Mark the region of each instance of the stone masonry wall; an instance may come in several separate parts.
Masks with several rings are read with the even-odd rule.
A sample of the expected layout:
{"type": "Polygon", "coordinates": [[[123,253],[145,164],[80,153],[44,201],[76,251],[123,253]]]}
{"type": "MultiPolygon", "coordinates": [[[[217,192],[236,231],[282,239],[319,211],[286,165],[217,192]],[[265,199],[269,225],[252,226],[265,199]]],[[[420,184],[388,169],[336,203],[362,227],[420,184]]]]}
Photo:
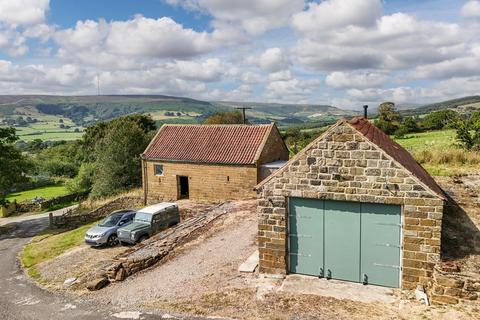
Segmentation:
{"type": "Polygon", "coordinates": [[[455,304],[464,301],[468,301],[477,300],[480,295],[480,275],[476,274],[460,273],[459,270],[450,270],[440,263],[435,266],[431,286],[429,286],[428,291],[430,295],[430,299],[433,304],[455,304]]]}
{"type": "Polygon", "coordinates": [[[206,200],[215,201],[245,199],[254,199],[256,194],[253,189],[257,182],[257,169],[254,165],[248,166],[234,166],[188,163],[184,163],[153,161],[145,161],[147,168],[147,196],[150,202],[154,200],[174,201],[178,199],[177,176],[189,176],[189,198],[195,200],[206,200]],[[163,176],[155,176],[154,171],[154,164],[159,164],[163,165],[163,176]]]}
{"type": "Polygon", "coordinates": [[[100,207],[88,212],[84,212],[81,208],[72,210],[58,216],[52,216],[52,225],[58,228],[72,228],[96,221],[105,217],[116,210],[134,208],[142,206],[142,199],[138,197],[128,196],[122,196],[108,202],[100,207]]]}
{"type": "Polygon", "coordinates": [[[426,188],[404,168],[345,122],[326,132],[322,139],[314,142],[302,152],[275,177],[263,185],[258,191],[258,217],[259,221],[258,242],[260,257],[260,272],[272,274],[285,274],[287,270],[287,233],[288,197],[293,197],[403,205],[402,220],[402,288],[409,289],[419,284],[427,285],[432,276],[434,264],[440,259],[440,244],[443,201],[426,188]]]}

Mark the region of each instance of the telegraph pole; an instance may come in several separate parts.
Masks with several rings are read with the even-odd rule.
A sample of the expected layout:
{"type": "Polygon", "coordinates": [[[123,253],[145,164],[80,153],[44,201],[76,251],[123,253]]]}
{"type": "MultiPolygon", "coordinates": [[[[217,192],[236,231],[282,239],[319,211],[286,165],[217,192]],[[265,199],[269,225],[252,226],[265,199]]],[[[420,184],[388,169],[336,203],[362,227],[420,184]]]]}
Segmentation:
{"type": "Polygon", "coordinates": [[[100,96],[100,85],[99,74],[97,71],[97,95],[100,96]]]}
{"type": "Polygon", "coordinates": [[[245,110],[248,109],[253,109],[250,107],[236,107],[236,109],[242,110],[243,118],[243,124],[246,124],[246,119],[245,110]]]}

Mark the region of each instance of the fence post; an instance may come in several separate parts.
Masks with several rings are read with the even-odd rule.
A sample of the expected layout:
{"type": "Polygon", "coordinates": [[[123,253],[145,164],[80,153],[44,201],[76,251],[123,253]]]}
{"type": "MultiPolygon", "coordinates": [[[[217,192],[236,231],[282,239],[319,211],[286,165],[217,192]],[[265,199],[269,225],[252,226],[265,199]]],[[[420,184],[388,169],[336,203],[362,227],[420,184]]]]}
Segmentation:
{"type": "Polygon", "coordinates": [[[53,212],[49,212],[49,226],[52,227],[53,227],[53,212]]]}

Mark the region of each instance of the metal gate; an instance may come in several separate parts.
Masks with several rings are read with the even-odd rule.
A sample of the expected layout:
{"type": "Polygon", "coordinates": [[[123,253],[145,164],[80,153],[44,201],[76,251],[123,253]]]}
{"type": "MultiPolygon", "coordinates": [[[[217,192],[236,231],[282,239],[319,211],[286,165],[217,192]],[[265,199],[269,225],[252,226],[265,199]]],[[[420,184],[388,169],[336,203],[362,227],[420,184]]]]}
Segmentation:
{"type": "Polygon", "coordinates": [[[379,285],[391,287],[399,287],[400,281],[400,263],[401,207],[394,205],[375,204],[339,201],[333,201],[299,198],[289,198],[289,272],[379,285]]]}

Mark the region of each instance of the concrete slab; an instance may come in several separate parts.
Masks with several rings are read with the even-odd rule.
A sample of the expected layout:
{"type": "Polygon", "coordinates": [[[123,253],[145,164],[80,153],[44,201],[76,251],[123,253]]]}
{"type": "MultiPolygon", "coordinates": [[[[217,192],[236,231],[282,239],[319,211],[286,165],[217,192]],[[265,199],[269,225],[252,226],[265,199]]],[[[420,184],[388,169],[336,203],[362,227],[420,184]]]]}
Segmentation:
{"type": "Polygon", "coordinates": [[[255,270],[259,262],[259,252],[257,249],[246,261],[239,266],[238,271],[240,272],[253,273],[255,270]]]}
{"type": "Polygon", "coordinates": [[[395,302],[396,298],[395,293],[396,289],[370,285],[365,285],[358,283],[348,282],[336,280],[330,280],[310,276],[296,275],[288,275],[283,282],[279,290],[284,292],[304,294],[310,294],[331,297],[338,299],[347,299],[366,303],[379,302],[383,302],[388,303],[395,302]]]}

